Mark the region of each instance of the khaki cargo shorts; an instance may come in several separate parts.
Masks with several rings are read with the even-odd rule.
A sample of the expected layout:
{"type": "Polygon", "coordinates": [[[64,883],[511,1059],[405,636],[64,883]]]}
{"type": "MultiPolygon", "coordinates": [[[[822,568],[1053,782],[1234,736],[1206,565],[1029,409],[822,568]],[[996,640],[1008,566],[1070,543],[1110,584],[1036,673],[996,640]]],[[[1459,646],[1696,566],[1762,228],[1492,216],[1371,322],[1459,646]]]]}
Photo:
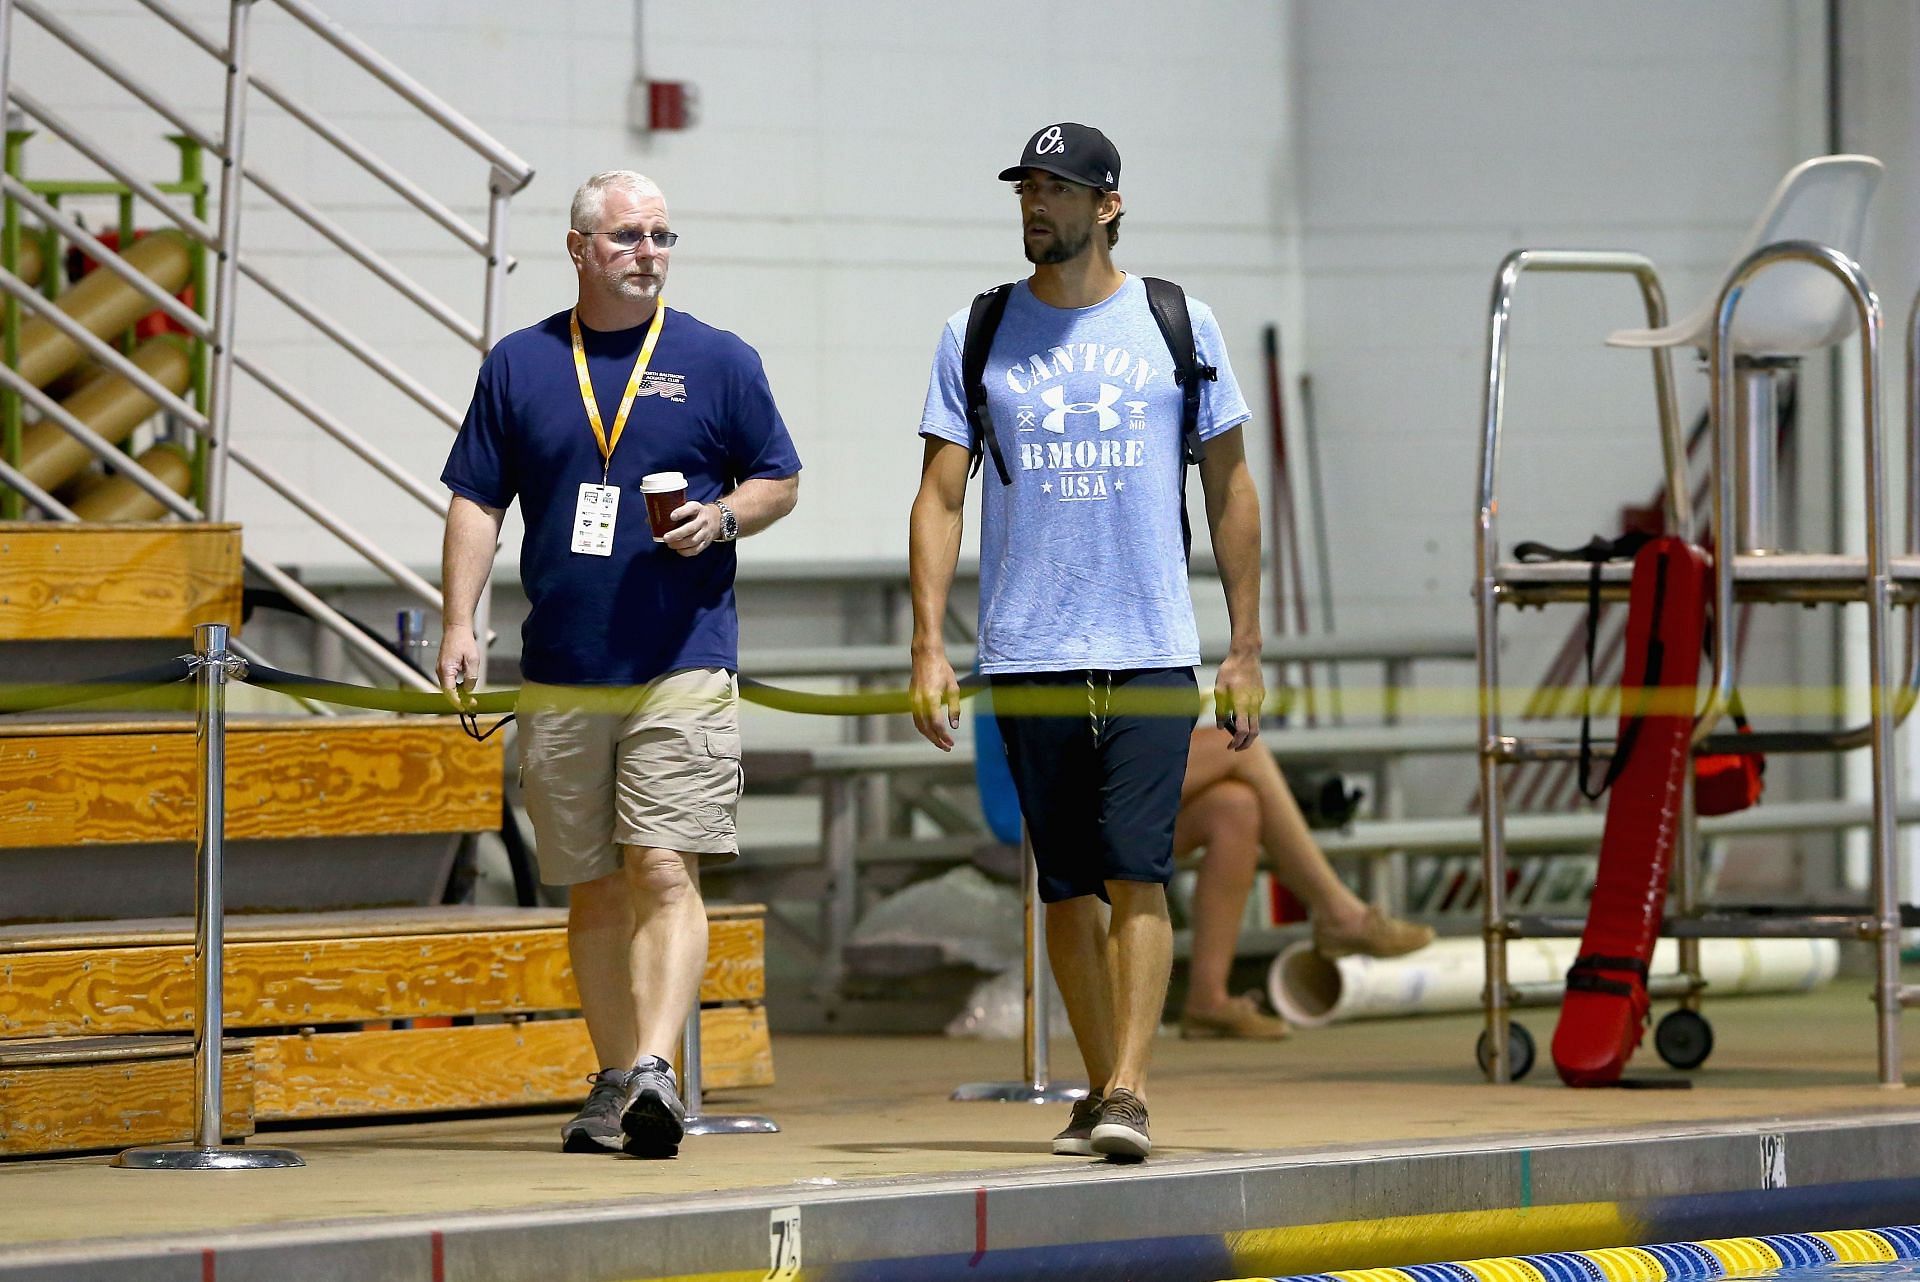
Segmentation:
{"type": "Polygon", "coordinates": [[[526,684],[516,706],[523,797],[534,828],[541,879],[549,885],[570,885],[610,875],[621,868],[620,846],[652,847],[702,856],[705,863],[723,863],[738,856],[735,814],[743,783],[736,677],[725,669],[683,669],[639,687],[566,687],[526,684]]]}

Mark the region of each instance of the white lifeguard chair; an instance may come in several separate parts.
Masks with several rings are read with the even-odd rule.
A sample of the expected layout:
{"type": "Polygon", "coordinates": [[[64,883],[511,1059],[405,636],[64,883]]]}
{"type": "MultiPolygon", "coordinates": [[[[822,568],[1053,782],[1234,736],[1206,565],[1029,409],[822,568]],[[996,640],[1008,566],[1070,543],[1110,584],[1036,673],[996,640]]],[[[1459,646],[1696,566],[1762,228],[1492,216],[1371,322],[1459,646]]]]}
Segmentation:
{"type": "MultiPolygon", "coordinates": [[[[1503,561],[1499,555],[1497,474],[1503,421],[1510,314],[1518,278],[1529,271],[1627,274],[1639,284],[1649,325],[1611,334],[1609,344],[1650,351],[1667,475],[1666,529],[1683,533],[1692,528],[1686,455],[1672,395],[1671,352],[1691,346],[1706,355],[1712,383],[1713,679],[1695,723],[1694,752],[1836,752],[1868,747],[1873,760],[1871,805],[1834,804],[1831,826],[1866,821],[1872,828],[1871,912],[1704,912],[1697,901],[1699,836],[1689,772],[1665,933],[1679,940],[1680,974],[1653,977],[1649,995],[1681,999],[1656,1030],[1656,1049],[1674,1066],[1690,1067],[1705,1059],[1712,1035],[1700,1013],[1699,939],[1714,937],[1852,938],[1876,943],[1879,1076],[1886,1085],[1901,1082],[1898,1020],[1902,1006],[1920,1004],[1920,991],[1901,987],[1898,965],[1902,919],[1894,854],[1896,804],[1892,733],[1920,691],[1920,645],[1910,646],[1908,666],[1896,691],[1889,647],[1892,606],[1920,604],[1920,508],[1909,492],[1906,555],[1894,557],[1889,542],[1885,440],[1879,407],[1879,305],[1857,263],[1867,205],[1884,169],[1870,156],[1838,155],[1810,159],[1787,173],[1714,292],[1677,323],[1667,324],[1657,270],[1643,255],[1616,252],[1519,250],[1506,257],[1496,278],[1490,312],[1484,430],[1478,492],[1476,601],[1481,717],[1480,768],[1487,987],[1479,1059],[1492,1082],[1522,1076],[1534,1058],[1532,1038],[1508,1018],[1512,1006],[1559,996],[1518,990],[1507,982],[1506,945],[1512,938],[1580,936],[1580,918],[1512,918],[1507,911],[1502,767],[1525,762],[1578,760],[1578,741],[1510,736],[1503,732],[1498,664],[1500,607],[1587,601],[1588,563],[1503,561]],[[1866,556],[1782,550],[1775,522],[1774,379],[1780,367],[1860,333],[1866,556]],[[1870,714],[1865,724],[1831,730],[1715,735],[1735,685],[1734,606],[1739,602],[1868,603],[1870,714]]],[[[1601,568],[1602,590],[1613,601],[1625,600],[1632,566],[1616,561],[1601,568]]],[[[1909,458],[1920,435],[1909,398],[1909,458]]],[[[1920,356],[1920,333],[1910,321],[1910,342],[1920,356]]]]}

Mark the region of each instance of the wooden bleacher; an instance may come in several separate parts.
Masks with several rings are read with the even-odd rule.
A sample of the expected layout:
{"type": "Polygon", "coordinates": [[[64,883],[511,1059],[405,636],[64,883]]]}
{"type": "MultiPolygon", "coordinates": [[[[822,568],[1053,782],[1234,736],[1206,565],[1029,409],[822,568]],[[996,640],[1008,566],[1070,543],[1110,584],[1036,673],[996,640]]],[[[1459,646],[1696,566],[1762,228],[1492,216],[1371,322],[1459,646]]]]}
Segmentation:
{"type": "MultiPolygon", "coordinates": [[[[418,906],[227,917],[224,1130],[238,1137],[262,1122],[561,1105],[583,1099],[594,1063],[568,961],[562,910],[418,906]]],[[[0,1158],[187,1140],[193,1129],[192,1023],[195,987],[190,919],[8,922],[0,907],[0,1158]]],[[[291,839],[324,857],[327,843],[495,831],[502,818],[502,740],[472,741],[452,717],[300,716],[230,718],[226,788],[229,839],[291,839]]],[[[0,524],[0,668],[10,642],[187,638],[199,622],[241,623],[238,528],[168,523],[137,527],[24,522],[0,524]]],[[[0,860],[40,859],[34,877],[59,877],[58,852],[105,846],[178,850],[196,835],[194,726],[185,719],[76,718],[69,713],[0,719],[0,860]]],[[[765,1006],[763,909],[711,907],[709,963],[702,989],[704,1088],[770,1085],[773,1075],[765,1006]]],[[[7,679],[33,682],[37,674],[9,669],[7,679]]]]}
{"type": "MultiPolygon", "coordinates": [[[[248,916],[228,921],[226,954],[227,1110],[232,1134],[250,1134],[255,1122],[565,1104],[584,1097],[586,1076],[598,1068],[582,1021],[571,1014],[578,1006],[560,909],[450,908],[248,916]]],[[[189,920],[166,919],[0,927],[0,1157],[189,1138],[192,1128],[190,1033],[195,989],[189,920]]],[[[765,1007],[763,911],[749,905],[711,908],[709,959],[702,987],[703,1083],[708,1090],[772,1084],[773,1074],[765,1007]]]]}

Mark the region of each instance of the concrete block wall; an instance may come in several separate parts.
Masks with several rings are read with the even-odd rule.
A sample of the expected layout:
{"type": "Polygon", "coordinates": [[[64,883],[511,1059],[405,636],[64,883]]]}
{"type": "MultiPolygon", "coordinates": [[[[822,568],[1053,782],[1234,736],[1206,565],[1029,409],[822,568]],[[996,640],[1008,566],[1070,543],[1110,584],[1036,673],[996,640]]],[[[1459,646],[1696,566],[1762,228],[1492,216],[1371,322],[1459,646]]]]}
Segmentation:
{"type": "MultiPolygon", "coordinates": [[[[982,287],[1023,273],[1013,199],[993,177],[1050,118],[1100,122],[1122,147],[1130,210],[1122,263],[1182,280],[1220,312],[1243,378],[1257,382],[1260,326],[1272,320],[1299,334],[1285,8],[1251,1],[1211,6],[1204,21],[1171,22],[1147,0],[1097,6],[826,4],[631,5],[618,0],[397,5],[339,0],[327,11],[528,159],[539,176],[513,203],[509,324],[527,324],[569,303],[573,281],[562,250],[567,205],[577,181],[599,168],[635,167],[661,181],[682,236],[669,291],[673,304],[740,333],[759,348],[809,469],[801,510],[754,555],[772,558],[904,558],[906,516],[921,453],[915,430],[939,325],[982,287]],[[635,135],[625,124],[638,8],[648,73],[697,87],[698,125],[684,134],[635,135]],[[1154,65],[1126,66],[1151,45],[1154,65]]],[[[475,221],[484,221],[485,167],[270,4],[254,15],[258,68],[324,111],[475,221]]],[[[248,250],[462,409],[476,360],[426,318],[255,193],[245,208],[248,250]]],[[[463,248],[269,107],[260,112],[249,153],[449,301],[477,315],[481,268],[463,248]]],[[[250,287],[242,296],[242,344],[333,402],[422,477],[437,476],[449,435],[345,354],[316,343],[286,310],[250,287]]],[[[338,511],[410,562],[433,563],[439,536],[429,515],[358,472],[282,405],[242,380],[237,435],[310,477],[338,511]]],[[[220,122],[215,66],[130,0],[73,0],[66,19],[169,84],[209,130],[220,122]]],[[[151,125],[23,19],[17,79],[90,125],[123,135],[151,125]]],[[[281,560],[323,566],[349,555],[249,482],[235,481],[234,500],[256,547],[281,560]]],[[[195,0],[180,7],[224,37],[224,4],[195,0]]],[[[58,148],[35,151],[36,173],[59,163],[58,148]]]]}

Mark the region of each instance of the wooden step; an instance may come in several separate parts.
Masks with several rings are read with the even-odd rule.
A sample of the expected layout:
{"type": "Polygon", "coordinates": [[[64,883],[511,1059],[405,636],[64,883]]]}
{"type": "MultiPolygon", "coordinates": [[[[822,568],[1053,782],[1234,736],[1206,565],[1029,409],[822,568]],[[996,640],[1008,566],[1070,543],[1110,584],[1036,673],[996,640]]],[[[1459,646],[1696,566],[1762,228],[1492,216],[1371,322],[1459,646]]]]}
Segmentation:
{"type": "MultiPolygon", "coordinates": [[[[225,1025],[230,1030],[466,1015],[504,1015],[576,1009],[579,1001],[567,953],[564,910],[448,908],[231,918],[225,933],[225,1025]]],[[[195,995],[190,920],[167,920],[0,927],[0,1037],[98,1035],[191,1030],[195,995]]],[[[703,1003],[758,1002],[764,997],[764,918],[757,906],[710,907],[709,956],[701,993],[703,1003]]]]}
{"type": "Polygon", "coordinates": [[[240,631],[242,575],[240,526],[233,524],[162,522],[134,524],[82,524],[43,522],[0,522],[0,640],[128,639],[170,637],[188,639],[198,623],[227,623],[237,637],[240,631]]]}
{"type": "MultiPolygon", "coordinates": [[[[191,1038],[122,1037],[0,1042],[0,1158],[126,1147],[191,1140],[194,1130],[194,1080],[191,1038]]],[[[254,1056],[247,1042],[228,1040],[222,1053],[222,1133],[228,1138],[241,1138],[253,1133],[255,1089],[254,1056]]]]}
{"type": "MultiPolygon", "coordinates": [[[[368,1031],[268,1037],[255,1039],[255,1110],[260,1121],[557,1105],[584,1100],[588,1076],[599,1068],[583,1019],[498,1023],[463,1027],[368,1031]]],[[[764,1007],[755,1005],[702,1008],[703,1091],[771,1085],[774,1076],[764,1007]]]]}
{"type": "MultiPolygon", "coordinates": [[[[498,738],[479,743],[466,734],[455,717],[369,717],[235,718],[229,722],[227,744],[227,838],[232,839],[478,832],[496,829],[501,819],[503,748],[498,738]]],[[[178,719],[161,722],[57,722],[0,726],[0,848],[191,841],[196,833],[196,750],[193,723],[178,719]]]]}
{"type": "MultiPolygon", "coordinates": [[[[277,1120],[554,1105],[581,1100],[597,1063],[582,1020],[566,948],[564,910],[458,907],[236,917],[226,925],[226,1028],[264,1030],[244,1043],[243,1071],[229,1074],[229,1104],[244,1078],[246,1116],[277,1120]]],[[[190,920],[161,919],[0,927],[0,1153],[61,1151],[144,1142],[154,1137],[118,1138],[134,1122],[101,1113],[97,1102],[119,1089],[141,1115],[134,1120],[181,1139],[191,1127],[192,1078],[147,1063],[177,1054],[185,1039],[157,1035],[192,1029],[194,994],[190,920]],[[149,1103],[166,1089],[178,1095],[174,1112],[155,1113],[149,1103]],[[15,1082],[7,1065],[50,1070],[15,1082]]],[[[704,1087],[709,1090],[771,1085],[774,1077],[764,999],[764,908],[759,905],[709,906],[709,959],[702,987],[704,1087]]]]}

